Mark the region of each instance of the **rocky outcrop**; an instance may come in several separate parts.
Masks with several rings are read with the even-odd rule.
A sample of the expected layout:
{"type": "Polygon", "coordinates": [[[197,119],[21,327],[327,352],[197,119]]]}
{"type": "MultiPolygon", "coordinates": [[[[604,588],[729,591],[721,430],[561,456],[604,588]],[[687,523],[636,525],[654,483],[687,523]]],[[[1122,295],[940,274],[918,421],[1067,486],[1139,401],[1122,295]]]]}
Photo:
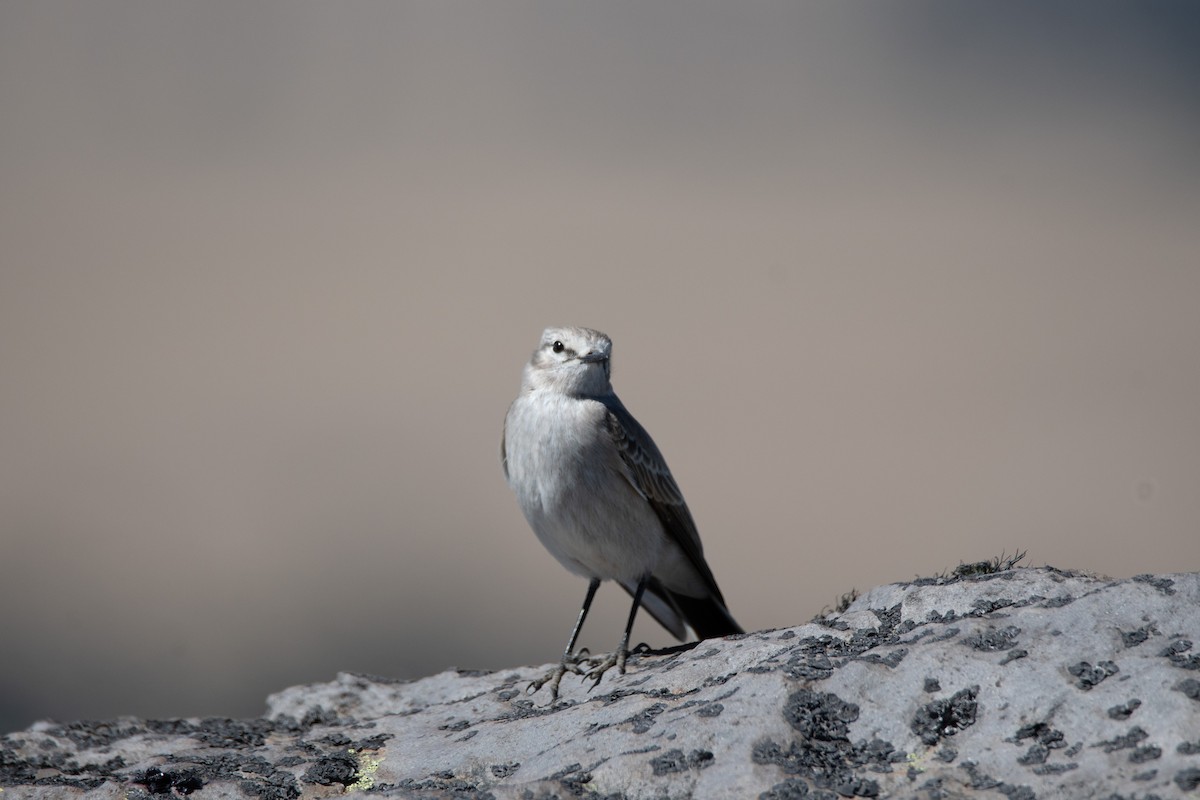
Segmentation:
{"type": "Polygon", "coordinates": [[[336,796],[350,791],[404,798],[823,798],[846,797],[1144,798],[1200,795],[1200,646],[1200,573],[1107,580],[1051,569],[1001,569],[980,565],[948,577],[879,587],[814,623],[632,656],[626,676],[608,675],[595,690],[565,679],[559,702],[548,707],[546,692],[527,697],[526,685],[546,669],[527,667],[489,673],[449,672],[408,683],[346,673],[329,683],[290,688],[271,697],[262,719],[119,720],[69,723],[44,722],[0,739],[1,798],[140,798],[169,796],[279,798],[336,796]]]}

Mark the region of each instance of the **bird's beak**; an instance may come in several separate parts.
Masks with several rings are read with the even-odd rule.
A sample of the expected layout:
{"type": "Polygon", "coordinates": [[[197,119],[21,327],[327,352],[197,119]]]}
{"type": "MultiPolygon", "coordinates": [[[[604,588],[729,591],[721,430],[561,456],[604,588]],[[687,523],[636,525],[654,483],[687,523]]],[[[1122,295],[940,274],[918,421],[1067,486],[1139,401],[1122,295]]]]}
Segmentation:
{"type": "Polygon", "coordinates": [[[600,352],[593,352],[595,351],[579,356],[579,360],[585,363],[600,362],[607,360],[607,356],[600,352]]]}

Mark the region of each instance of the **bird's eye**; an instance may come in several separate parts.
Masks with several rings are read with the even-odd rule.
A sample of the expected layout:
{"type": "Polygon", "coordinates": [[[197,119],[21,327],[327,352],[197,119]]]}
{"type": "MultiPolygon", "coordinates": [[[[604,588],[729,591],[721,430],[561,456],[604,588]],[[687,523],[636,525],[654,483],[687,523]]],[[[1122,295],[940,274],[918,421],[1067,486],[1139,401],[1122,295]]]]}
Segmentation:
{"type": "Polygon", "coordinates": [[[552,348],[553,352],[557,353],[561,353],[565,348],[564,344],[560,341],[553,341],[552,348]]]}

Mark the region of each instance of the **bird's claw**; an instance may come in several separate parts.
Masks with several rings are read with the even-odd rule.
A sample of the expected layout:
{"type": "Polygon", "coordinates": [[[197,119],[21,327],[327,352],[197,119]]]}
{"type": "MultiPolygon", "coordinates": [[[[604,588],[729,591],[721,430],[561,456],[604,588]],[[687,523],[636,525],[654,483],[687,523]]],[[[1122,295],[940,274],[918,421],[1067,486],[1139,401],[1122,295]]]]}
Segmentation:
{"type": "Polygon", "coordinates": [[[545,675],[530,682],[526,688],[526,695],[532,695],[549,683],[551,694],[551,705],[558,700],[559,686],[564,675],[569,672],[573,674],[584,675],[579,663],[585,660],[589,650],[585,648],[572,655],[563,659],[556,667],[548,671],[545,675]]]}
{"type": "Polygon", "coordinates": [[[615,667],[620,675],[625,675],[628,652],[621,650],[597,661],[586,673],[582,673],[583,681],[591,680],[592,684],[588,691],[595,689],[606,672],[615,667]]]}

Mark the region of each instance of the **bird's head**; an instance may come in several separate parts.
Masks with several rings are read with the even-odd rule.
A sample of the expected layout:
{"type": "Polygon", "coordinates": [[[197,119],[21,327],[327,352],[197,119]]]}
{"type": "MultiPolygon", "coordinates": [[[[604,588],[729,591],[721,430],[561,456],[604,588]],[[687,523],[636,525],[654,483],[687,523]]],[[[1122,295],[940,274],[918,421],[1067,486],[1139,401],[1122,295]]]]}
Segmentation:
{"type": "Polygon", "coordinates": [[[553,391],[575,396],[599,396],[610,392],[611,357],[612,341],[605,333],[581,327],[550,327],[543,332],[540,342],[525,370],[525,384],[527,388],[553,391]]]}

